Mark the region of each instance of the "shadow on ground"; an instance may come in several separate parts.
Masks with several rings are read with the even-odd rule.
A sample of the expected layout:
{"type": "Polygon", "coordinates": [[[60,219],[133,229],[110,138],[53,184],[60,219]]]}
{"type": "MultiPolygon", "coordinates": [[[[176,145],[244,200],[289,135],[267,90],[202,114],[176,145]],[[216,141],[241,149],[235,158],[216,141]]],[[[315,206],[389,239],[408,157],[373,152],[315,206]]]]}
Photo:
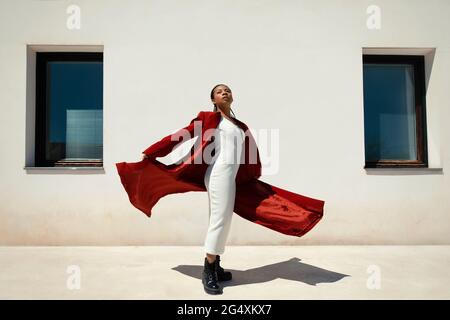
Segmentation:
{"type": "MultiPolygon", "coordinates": [[[[330,283],[338,281],[349,275],[339,273],[331,271],[300,262],[302,260],[295,257],[285,261],[246,270],[242,270],[228,269],[221,260],[221,266],[227,271],[231,271],[233,278],[231,281],[221,282],[223,287],[259,283],[268,282],[279,278],[289,280],[301,282],[314,286],[319,283],[330,283]]],[[[189,276],[196,278],[200,280],[204,266],[192,265],[180,265],[172,269],[189,276]]]]}

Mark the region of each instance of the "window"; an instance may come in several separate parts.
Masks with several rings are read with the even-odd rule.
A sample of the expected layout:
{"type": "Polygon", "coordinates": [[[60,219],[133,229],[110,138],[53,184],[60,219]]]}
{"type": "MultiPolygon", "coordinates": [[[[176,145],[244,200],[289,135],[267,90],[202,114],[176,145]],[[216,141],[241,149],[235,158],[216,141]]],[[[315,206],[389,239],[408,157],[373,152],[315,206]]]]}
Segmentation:
{"type": "Polygon", "coordinates": [[[365,168],[382,167],[427,167],[426,140],[425,94],[424,57],[408,55],[363,55],[364,116],[365,140],[365,168]]]}
{"type": "Polygon", "coordinates": [[[35,152],[35,165],[40,167],[79,166],[88,166],[103,167],[103,53],[85,52],[36,52],[36,119],[35,152]]]}

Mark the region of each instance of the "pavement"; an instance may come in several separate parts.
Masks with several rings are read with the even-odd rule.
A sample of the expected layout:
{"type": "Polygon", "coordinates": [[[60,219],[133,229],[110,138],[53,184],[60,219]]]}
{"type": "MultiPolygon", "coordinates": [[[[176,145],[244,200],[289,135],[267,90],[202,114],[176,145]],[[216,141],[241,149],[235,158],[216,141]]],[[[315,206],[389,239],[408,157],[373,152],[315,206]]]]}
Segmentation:
{"type": "Polygon", "coordinates": [[[443,245],[409,246],[353,246],[338,245],[334,246],[227,246],[221,260],[222,268],[233,273],[233,280],[222,283],[223,295],[210,295],[204,292],[201,277],[204,255],[203,246],[136,246],[104,247],[84,246],[78,247],[56,246],[42,247],[0,246],[0,299],[121,299],[166,299],[173,300],[196,299],[249,299],[274,300],[283,299],[294,300],[327,299],[450,299],[450,246],[443,245]]]}

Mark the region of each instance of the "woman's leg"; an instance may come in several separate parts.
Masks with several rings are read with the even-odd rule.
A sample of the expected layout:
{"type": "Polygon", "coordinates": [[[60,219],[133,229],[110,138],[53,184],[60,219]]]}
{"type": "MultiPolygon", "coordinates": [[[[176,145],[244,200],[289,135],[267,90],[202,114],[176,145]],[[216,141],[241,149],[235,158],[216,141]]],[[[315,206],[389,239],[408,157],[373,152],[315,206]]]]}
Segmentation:
{"type": "Polygon", "coordinates": [[[206,257],[209,263],[211,263],[215,261],[216,257],[216,256],[217,255],[213,254],[206,253],[206,257]]]}
{"type": "Polygon", "coordinates": [[[209,262],[214,261],[216,256],[224,253],[226,241],[229,233],[234,209],[235,193],[236,192],[235,177],[233,170],[230,166],[214,166],[213,170],[210,171],[205,179],[205,183],[207,183],[209,206],[209,225],[205,241],[205,249],[209,262]]]}

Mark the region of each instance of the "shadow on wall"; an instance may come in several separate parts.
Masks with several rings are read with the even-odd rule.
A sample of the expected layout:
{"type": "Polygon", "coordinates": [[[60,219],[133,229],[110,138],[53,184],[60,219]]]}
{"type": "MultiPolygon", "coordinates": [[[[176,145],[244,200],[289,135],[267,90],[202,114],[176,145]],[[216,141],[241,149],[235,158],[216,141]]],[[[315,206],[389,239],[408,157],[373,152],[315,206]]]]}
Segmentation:
{"type": "MultiPolygon", "coordinates": [[[[299,258],[294,257],[286,261],[246,270],[239,270],[229,269],[224,267],[226,271],[231,271],[233,276],[232,281],[222,282],[223,287],[259,283],[271,281],[279,278],[289,280],[301,282],[314,286],[319,283],[330,283],[338,281],[350,275],[338,273],[300,262],[299,258]]],[[[171,269],[200,280],[202,275],[203,266],[185,265],[181,265],[171,269]]]]}

